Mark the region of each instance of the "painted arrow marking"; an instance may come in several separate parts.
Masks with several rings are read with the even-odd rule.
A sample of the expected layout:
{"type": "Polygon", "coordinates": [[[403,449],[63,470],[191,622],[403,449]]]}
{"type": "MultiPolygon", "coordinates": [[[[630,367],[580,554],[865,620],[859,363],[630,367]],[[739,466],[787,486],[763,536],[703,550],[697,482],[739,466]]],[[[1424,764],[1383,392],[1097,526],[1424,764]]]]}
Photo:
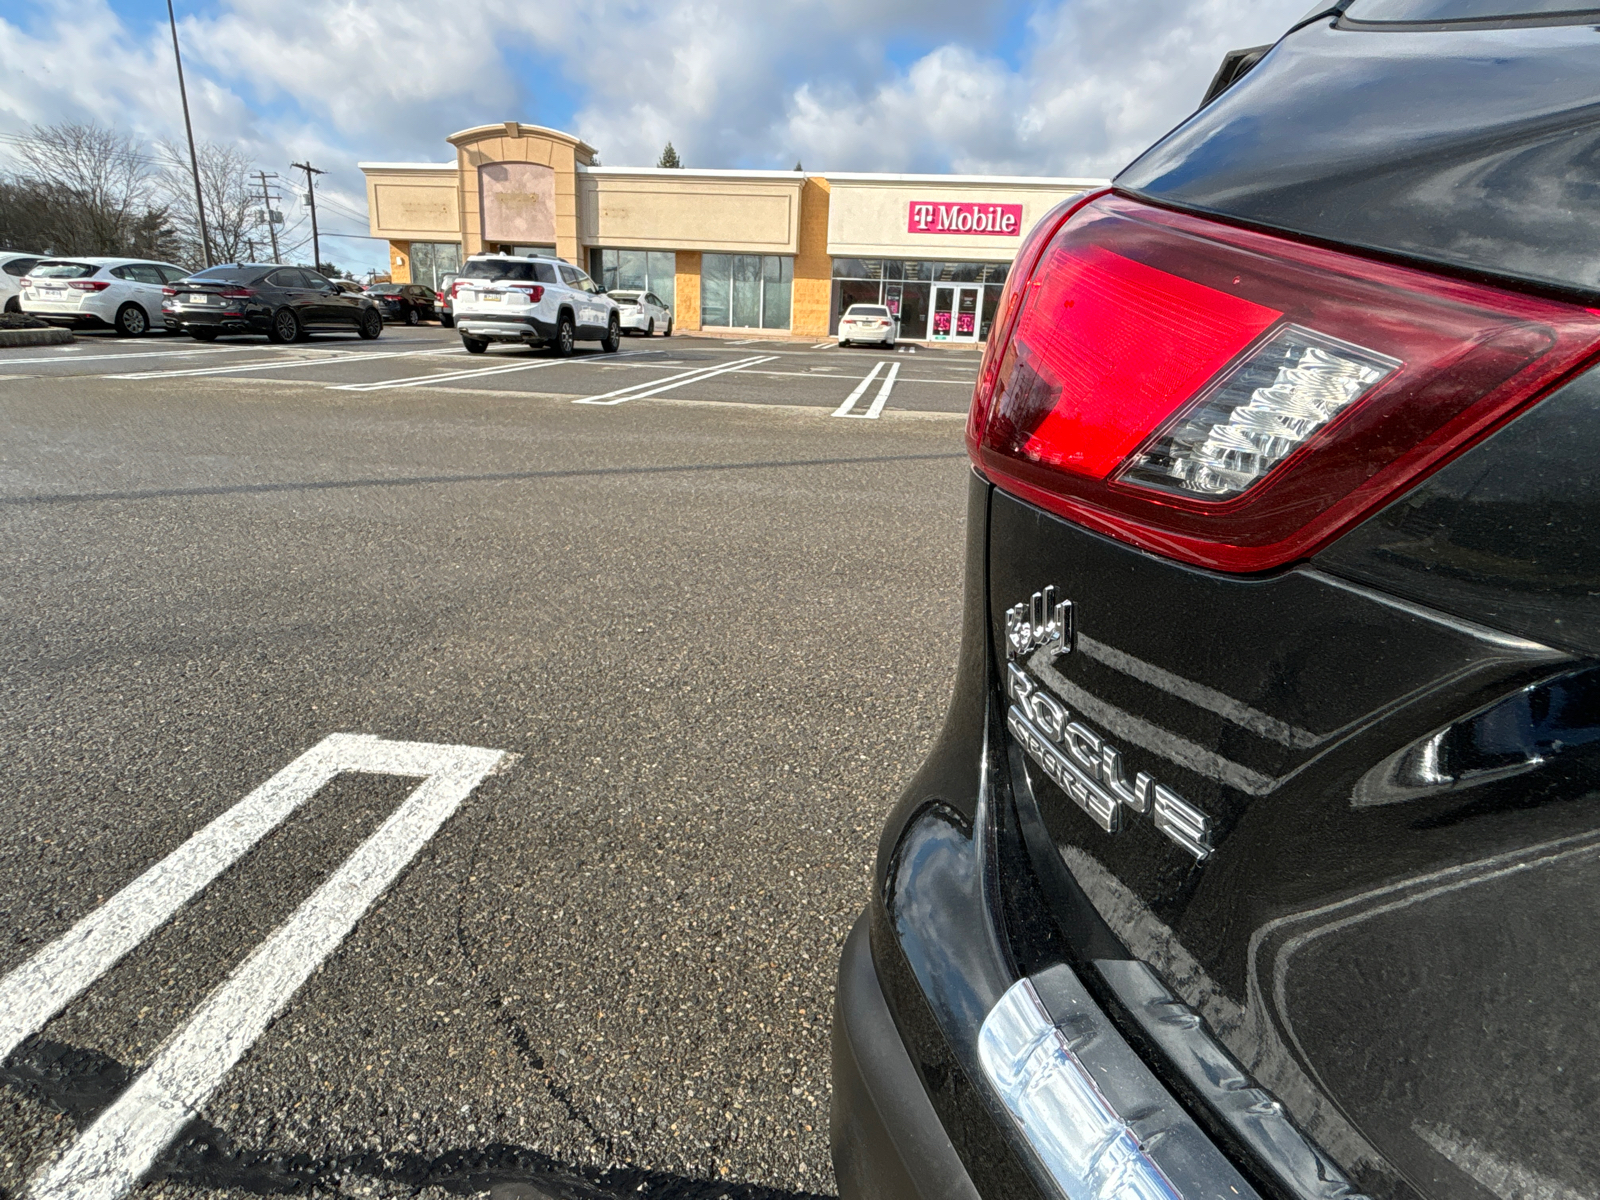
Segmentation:
{"type": "Polygon", "coordinates": [[[420,784],[364,843],[209,995],[186,1025],[170,1036],[132,1085],[29,1187],[30,1200],[118,1200],[134,1186],[306,980],[480,782],[515,758],[505,752],[468,746],[388,741],[365,735],[335,734],[305,753],[0,982],[0,1059],[14,1050],[338,774],[346,771],[421,777],[420,784]]]}

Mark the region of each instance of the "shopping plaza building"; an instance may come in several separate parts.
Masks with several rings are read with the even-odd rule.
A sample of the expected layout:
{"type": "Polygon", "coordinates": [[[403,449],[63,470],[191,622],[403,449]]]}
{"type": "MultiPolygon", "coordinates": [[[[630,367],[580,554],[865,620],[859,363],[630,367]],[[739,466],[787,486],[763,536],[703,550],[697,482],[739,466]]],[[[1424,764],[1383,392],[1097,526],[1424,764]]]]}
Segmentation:
{"type": "Polygon", "coordinates": [[[743,330],[825,337],[835,332],[841,311],[856,303],[883,304],[898,318],[901,339],[976,343],[984,339],[1011,260],[1028,228],[1056,203],[1105,181],[1082,179],[602,167],[595,149],[569,134],[516,122],[467,129],[448,138],[455,158],[443,163],[364,163],[371,235],[389,240],[392,280],[439,285],[468,255],[485,252],[550,253],[583,266],[604,286],[652,291],[672,310],[678,331],[743,330]]]}

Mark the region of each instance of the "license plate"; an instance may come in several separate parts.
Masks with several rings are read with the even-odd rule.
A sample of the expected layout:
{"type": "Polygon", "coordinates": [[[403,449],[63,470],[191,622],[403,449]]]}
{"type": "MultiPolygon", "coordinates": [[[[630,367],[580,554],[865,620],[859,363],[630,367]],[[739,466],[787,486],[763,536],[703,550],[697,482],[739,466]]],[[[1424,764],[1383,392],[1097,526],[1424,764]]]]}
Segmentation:
{"type": "Polygon", "coordinates": [[[479,297],[482,301],[492,303],[499,303],[503,301],[503,297],[499,294],[487,293],[479,297]]]}
{"type": "Polygon", "coordinates": [[[41,287],[38,290],[39,295],[44,298],[57,298],[65,295],[65,288],[41,287]]]}
{"type": "Polygon", "coordinates": [[[183,297],[184,303],[194,305],[203,305],[209,302],[209,297],[205,294],[199,294],[189,293],[183,297]]]}

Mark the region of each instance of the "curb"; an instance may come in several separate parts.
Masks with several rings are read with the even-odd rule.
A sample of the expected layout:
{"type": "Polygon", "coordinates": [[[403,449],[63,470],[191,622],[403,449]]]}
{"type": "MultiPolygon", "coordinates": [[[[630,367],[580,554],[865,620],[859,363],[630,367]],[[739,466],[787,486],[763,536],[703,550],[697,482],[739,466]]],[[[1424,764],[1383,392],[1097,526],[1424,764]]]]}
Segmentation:
{"type": "Polygon", "coordinates": [[[46,329],[0,329],[0,348],[66,344],[73,343],[74,337],[71,331],[64,328],[55,327],[46,329]]]}

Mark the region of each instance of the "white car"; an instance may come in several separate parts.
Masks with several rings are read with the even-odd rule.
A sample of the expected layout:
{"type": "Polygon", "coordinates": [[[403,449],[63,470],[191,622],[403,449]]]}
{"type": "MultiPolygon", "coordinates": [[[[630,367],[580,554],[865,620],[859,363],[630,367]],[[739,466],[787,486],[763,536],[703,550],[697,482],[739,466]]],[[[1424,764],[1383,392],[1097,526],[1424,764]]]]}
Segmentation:
{"type": "Polygon", "coordinates": [[[541,256],[471,255],[452,286],[452,305],[455,324],[468,353],[484,353],[491,341],[548,346],[559,356],[571,355],[577,340],[597,340],[608,353],[620,349],[621,321],[616,301],[599,289],[585,273],[563,260],[541,256]]]}
{"type": "Polygon", "coordinates": [[[897,324],[887,307],[880,305],[856,304],[851,306],[840,319],[838,330],[838,342],[840,346],[868,343],[874,343],[892,348],[895,343],[897,324]]]}
{"type": "Polygon", "coordinates": [[[28,270],[41,259],[42,255],[13,252],[0,252],[0,311],[11,313],[20,313],[20,278],[27,274],[28,270]]]}
{"type": "Polygon", "coordinates": [[[39,259],[20,281],[21,310],[52,324],[73,327],[110,327],[123,336],[140,336],[163,324],[163,288],[190,275],[183,267],[148,260],[86,256],[39,259]]]}
{"type": "Polygon", "coordinates": [[[673,325],[672,314],[661,300],[652,293],[629,289],[614,289],[607,293],[617,304],[622,328],[625,333],[640,333],[650,337],[660,329],[664,336],[671,336],[673,325]]]}

